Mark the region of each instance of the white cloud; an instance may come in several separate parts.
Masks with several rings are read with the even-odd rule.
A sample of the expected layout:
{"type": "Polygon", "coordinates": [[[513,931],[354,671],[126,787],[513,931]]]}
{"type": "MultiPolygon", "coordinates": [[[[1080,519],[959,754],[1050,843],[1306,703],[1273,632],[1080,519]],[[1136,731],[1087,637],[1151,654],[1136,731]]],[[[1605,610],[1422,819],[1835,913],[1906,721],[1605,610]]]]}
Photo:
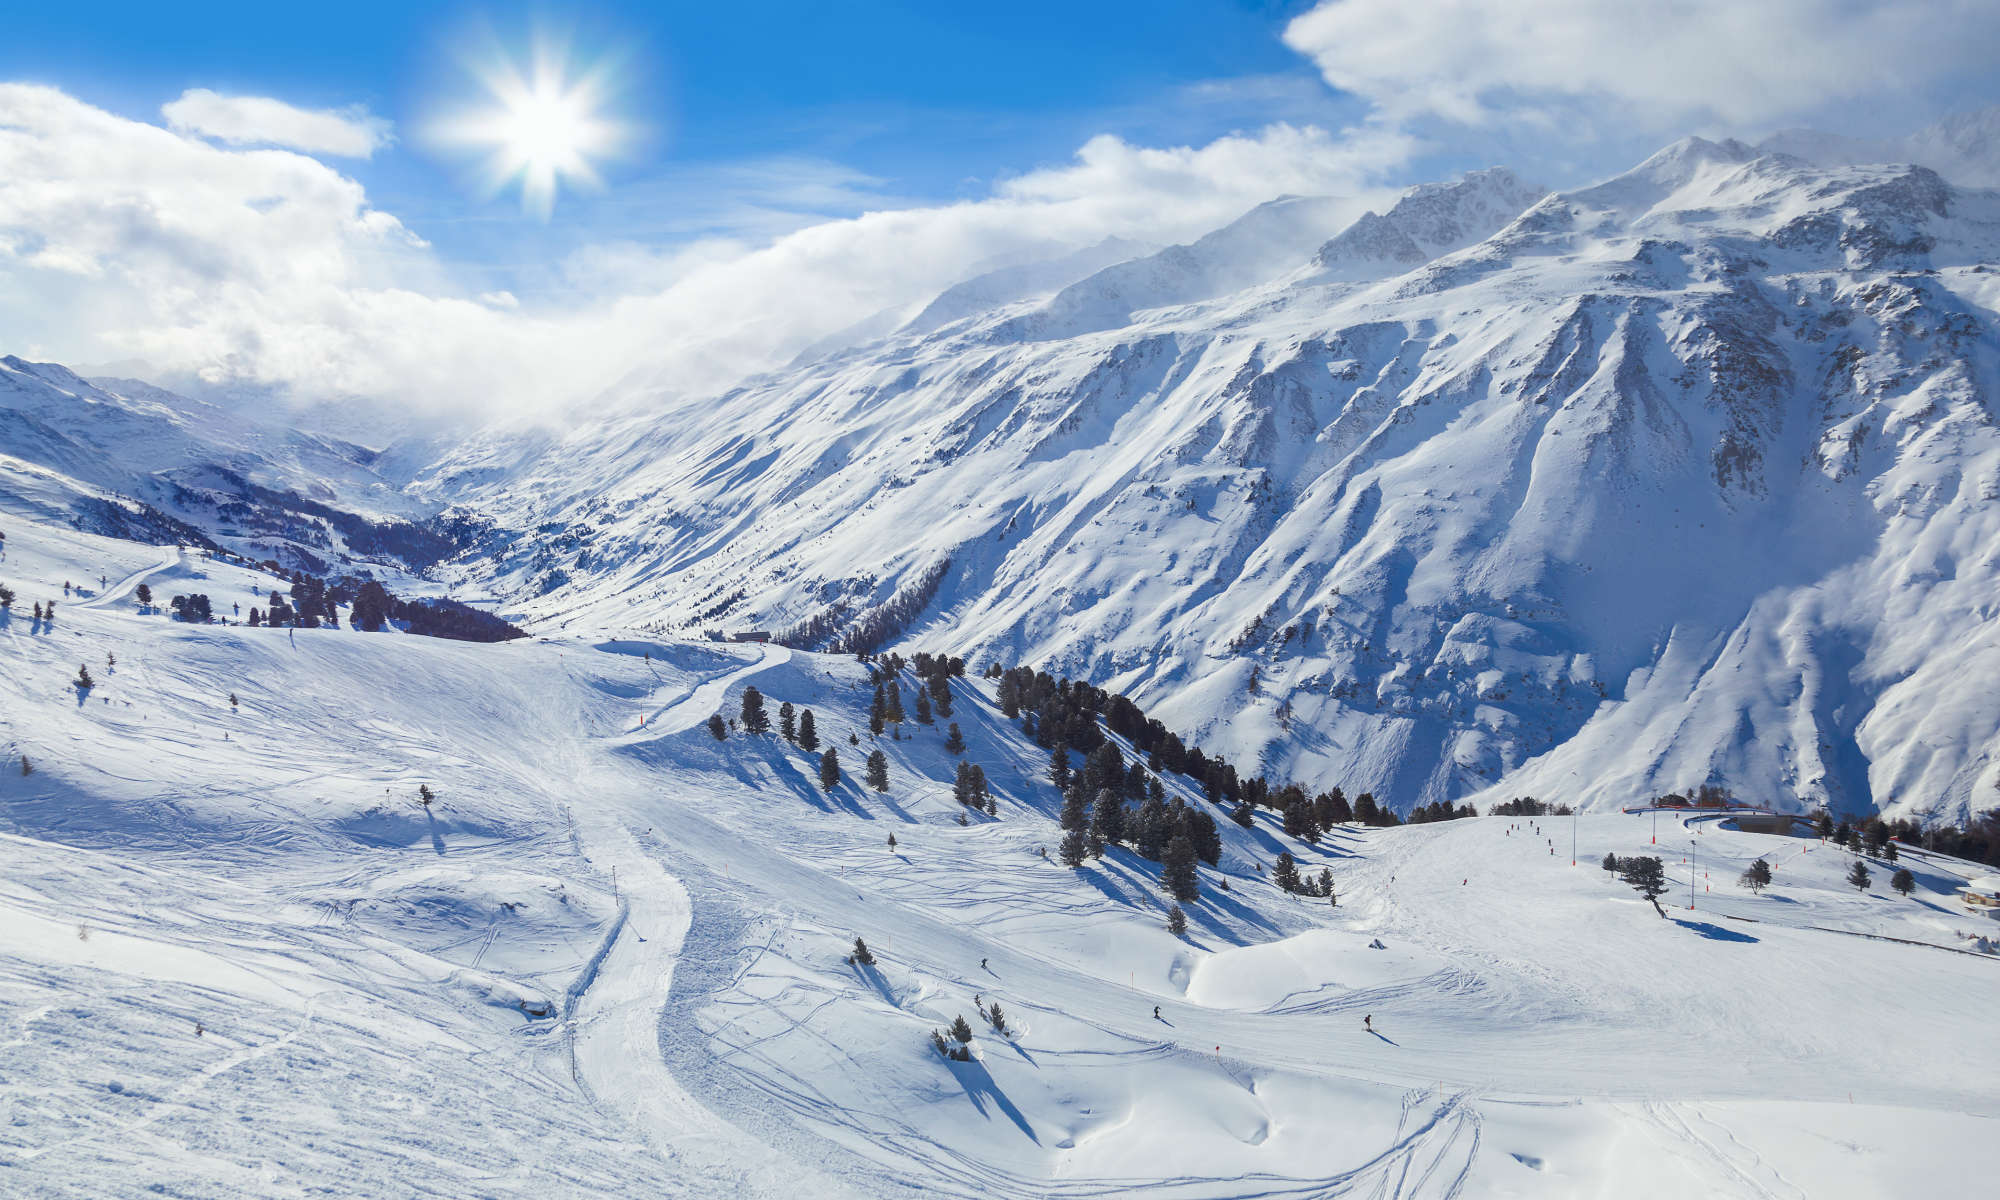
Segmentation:
{"type": "MultiPolygon", "coordinates": [[[[293,386],[314,397],[352,394],[461,413],[569,408],[635,371],[688,391],[720,389],[882,309],[916,304],[990,263],[1065,251],[1115,235],[1159,241],[1194,237],[1281,193],[1354,194],[1358,203],[1381,198],[1369,182],[1410,153],[1406,139],[1377,129],[1345,135],[1282,124],[1197,147],[1143,148],[1104,136],[1087,142],[1072,161],[1009,178],[983,199],[926,208],[895,208],[812,224],[761,243],[723,236],[669,247],[599,246],[572,256],[561,306],[523,295],[515,306],[485,284],[465,287],[398,218],[371,207],[361,185],[318,160],[288,151],[224,147],[104,112],[48,87],[0,84],[0,322],[10,351],[75,363],[143,359],[160,372],[293,386]]],[[[800,193],[802,203],[861,198],[867,179],[825,171],[800,193]]]]}
{"type": "Polygon", "coordinates": [[[208,89],[194,88],[162,107],[162,114],[175,132],[208,137],[234,145],[275,145],[311,153],[366,159],[390,140],[390,124],[357,106],[336,110],[307,110],[267,97],[222,95],[208,89]]]}
{"type": "Polygon", "coordinates": [[[1589,137],[1592,128],[1624,125],[1679,135],[1699,125],[1753,131],[1783,120],[1807,117],[1826,104],[1984,79],[2000,46],[2000,6],[1989,0],[1657,0],[1641,3],[1587,0],[1330,0],[1288,25],[1285,42],[1314,60],[1331,85],[1366,98],[1390,119],[1438,118],[1475,127],[1529,121],[1571,138],[1589,137]]]}

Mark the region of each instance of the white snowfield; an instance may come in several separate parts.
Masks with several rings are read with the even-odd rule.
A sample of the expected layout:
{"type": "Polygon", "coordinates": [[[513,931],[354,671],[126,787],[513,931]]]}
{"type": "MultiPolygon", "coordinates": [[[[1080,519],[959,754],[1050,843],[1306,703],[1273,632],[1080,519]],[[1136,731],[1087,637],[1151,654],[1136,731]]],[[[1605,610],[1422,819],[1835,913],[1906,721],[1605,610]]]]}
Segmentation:
{"type": "Polygon", "coordinates": [[[82,534],[9,510],[0,576],[18,595],[0,638],[0,1196],[383,1196],[1939,1197],[2000,1177],[2000,958],[1977,949],[2000,925],[1965,911],[1954,891],[1977,867],[1908,852],[1917,892],[1898,896],[1881,862],[1865,895],[1842,884],[1853,857],[1814,840],[1733,832],[1714,821],[1652,816],[1600,814],[1568,819],[1489,818],[1382,831],[1343,827],[1315,847],[1230,823],[1182,939],[1167,933],[1156,867],[1119,849],[1075,872],[1048,860],[1059,839],[1045,755],[997,712],[984,681],[958,681],[954,718],[997,795],[999,816],[958,824],[942,723],[870,740],[866,668],[847,657],[601,635],[470,645],[396,634],[182,625],[139,609],[133,591],[206,592],[219,615],[264,595],[275,580],[188,554],[82,534]],[[771,734],[714,741],[704,724],[750,687],[812,711],[848,777],[823,793],[814,756],[771,734]],[[1665,858],[1668,920],[1596,864],[1606,851],[1665,858]],[[1263,873],[1289,847],[1309,872],[1331,868],[1340,904],[1282,896],[1263,873]],[[942,1061],[928,1036],[962,1013],[976,1032],[972,1062],[942,1061]],[[878,744],[891,762],[886,794],[858,786],[863,756],[878,744]],[[1734,881],[1761,854],[1777,881],[1759,897],[1734,881]],[[54,624],[32,622],[29,604],[54,597],[54,624]],[[979,1014],[997,1002],[1011,1032],[1001,1036],[979,1014]],[[857,935],[878,962],[848,962],[857,935]]]}

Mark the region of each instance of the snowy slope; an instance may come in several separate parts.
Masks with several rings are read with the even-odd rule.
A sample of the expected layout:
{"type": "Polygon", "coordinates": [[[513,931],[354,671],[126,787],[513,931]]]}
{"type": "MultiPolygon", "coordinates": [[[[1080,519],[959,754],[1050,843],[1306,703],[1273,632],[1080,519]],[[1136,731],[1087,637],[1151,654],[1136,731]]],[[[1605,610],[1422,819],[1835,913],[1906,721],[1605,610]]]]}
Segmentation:
{"type": "Polygon", "coordinates": [[[1977,682],[2000,667],[1993,625],[2000,461],[1992,398],[2000,392],[2000,199],[1907,166],[1827,167],[1690,138],[1603,184],[1541,199],[1502,171],[1419,190],[1254,284],[1175,268],[1174,251],[1109,269],[1060,293],[751,382],[728,395],[589,426],[531,447],[502,440],[467,445],[417,485],[530,534],[465,573],[557,625],[756,626],[835,634],[897,600],[918,610],[900,640],[1048,667],[1128,692],[1184,734],[1281,777],[1375,791],[1400,808],[1444,797],[1569,791],[1602,808],[1712,781],[1766,803],[1961,819],[1993,803],[2000,702],[1977,682]]]}
{"type": "Polygon", "coordinates": [[[1075,873],[1040,856],[1058,837],[1043,755],[966,680],[954,715],[998,797],[998,817],[959,825],[939,729],[883,738],[892,786],[878,795],[852,778],[867,745],[865,669],[848,656],[598,635],[481,646],[358,631],[183,627],[134,607],[132,586],[250,599],[274,581],[188,554],[10,518],[0,571],[25,603],[59,593],[62,579],[114,577],[120,586],[60,602],[55,624],[0,621],[0,751],[37,766],[0,775],[0,1184],[8,1196],[194,1195],[1285,1196],[1932,1196],[1999,1169],[2000,1063],[1986,1025],[2000,958],[1975,951],[1950,893],[1969,866],[1918,860],[1916,896],[1843,888],[1849,857],[1817,842],[1738,833],[1697,818],[1612,815],[1579,818],[1575,867],[1564,821],[1492,818],[1391,830],[1338,829],[1317,847],[1230,823],[1183,940],[1165,932],[1155,867],[1119,850],[1075,873]],[[751,686],[813,710],[850,777],[823,793],[810,756],[770,735],[716,742],[700,724],[751,686]],[[1604,851],[1665,854],[1670,921],[1591,864],[1604,851]],[[1010,1014],[1007,1038],[980,1025],[974,1061],[949,1065],[928,1048],[928,1030],[995,1000],[1010,1014]],[[1334,872],[1340,906],[1282,896],[1263,876],[1280,848],[1334,872]],[[1728,882],[1756,854],[1775,864],[1776,887],[1758,898],[1728,882]],[[843,961],[857,935],[878,955],[873,969],[843,961]],[[86,694],[67,684],[82,660],[98,679],[86,694]]]}

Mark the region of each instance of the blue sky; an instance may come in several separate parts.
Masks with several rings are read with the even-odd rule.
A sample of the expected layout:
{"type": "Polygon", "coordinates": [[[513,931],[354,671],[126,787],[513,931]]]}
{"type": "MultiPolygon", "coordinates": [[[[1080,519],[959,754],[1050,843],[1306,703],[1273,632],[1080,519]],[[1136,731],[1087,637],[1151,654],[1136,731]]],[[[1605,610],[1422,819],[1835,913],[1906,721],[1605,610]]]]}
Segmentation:
{"type": "Polygon", "coordinates": [[[1194,144],[1277,120],[1339,124],[1364,108],[1337,93],[1279,37],[1287,21],[1311,5],[1293,0],[1023,0],[1000,7],[898,1],[851,5],[767,0],[754,6],[683,3],[547,7],[402,5],[362,2],[330,7],[231,3],[42,5],[10,15],[0,77],[54,84],[80,99],[144,121],[187,87],[274,97],[308,108],[360,106],[396,124],[397,143],[366,161],[340,164],[383,206],[453,256],[495,261],[552,253],[590,238],[678,239],[707,232],[769,233],[815,215],[984,195],[995,179],[1069,157],[1087,138],[1107,132],[1147,145],[1194,144]],[[547,229],[508,195],[485,197],[466,187],[460,170],[424,145],[417,123],[468,94],[456,56],[486,29],[518,51],[537,29],[564,33],[578,62],[618,61],[615,112],[643,129],[633,154],[603,165],[608,187],[597,195],[565,195],[547,229]]]}
{"type": "MultiPolygon", "coordinates": [[[[520,5],[76,3],[12,5],[0,56],[0,351],[148,375],[437,403],[558,405],[642,373],[690,389],[720,388],[874,315],[892,316],[992,266],[1053,258],[1114,238],[1155,245],[1192,239],[1283,193],[1340,197],[1357,215],[1405,186],[1492,164],[1557,189],[1606,177],[1684,134],[1754,138],[1794,125],[1860,138],[1896,138],[1949,113],[2000,103],[2000,4],[1981,0],[1699,0],[1625,5],[1604,0],[1020,0],[1001,5],[938,2],[564,5],[559,15],[520,5]],[[602,188],[562,187],[545,213],[527,188],[481,188],[474,157],[434,136],[441,122],[494,111],[474,72],[523,55],[539,34],[567,39],[571,68],[609,79],[594,115],[638,130],[618,156],[594,160],[602,188]]],[[[1981,185],[2000,182],[2000,154],[1970,166],[1981,185]]]]}

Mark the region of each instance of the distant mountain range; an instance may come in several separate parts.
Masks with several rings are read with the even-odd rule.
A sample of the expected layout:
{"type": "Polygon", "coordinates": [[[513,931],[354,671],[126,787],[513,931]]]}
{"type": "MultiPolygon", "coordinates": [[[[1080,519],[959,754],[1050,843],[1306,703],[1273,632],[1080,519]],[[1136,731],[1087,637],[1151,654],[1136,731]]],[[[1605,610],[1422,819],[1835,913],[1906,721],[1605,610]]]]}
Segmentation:
{"type": "Polygon", "coordinates": [[[1421,187],[1354,222],[1324,197],[1278,200],[1187,246],[1108,245],[967,280],[911,319],[867,327],[729,392],[540,436],[493,435],[379,452],[263,426],[135,384],[83,381],[58,368],[0,359],[0,503],[93,512],[118,498],[163,517],[128,534],[170,536],[176,522],[241,549],[418,571],[495,596],[522,621],[682,632],[756,626],[820,648],[886,627],[884,645],[1038,665],[1123,691],[1198,743],[1309,784],[1369,789],[1402,809],[1437,799],[1542,794],[1613,806],[1708,782],[1760,802],[1959,819],[2000,802],[2000,477],[2000,194],[1963,184],[1999,158],[1991,113],[1919,135],[1900,157],[1842,139],[1784,133],[1759,146],[1685,139],[1603,184],[1550,195],[1498,169],[1421,187]]]}

